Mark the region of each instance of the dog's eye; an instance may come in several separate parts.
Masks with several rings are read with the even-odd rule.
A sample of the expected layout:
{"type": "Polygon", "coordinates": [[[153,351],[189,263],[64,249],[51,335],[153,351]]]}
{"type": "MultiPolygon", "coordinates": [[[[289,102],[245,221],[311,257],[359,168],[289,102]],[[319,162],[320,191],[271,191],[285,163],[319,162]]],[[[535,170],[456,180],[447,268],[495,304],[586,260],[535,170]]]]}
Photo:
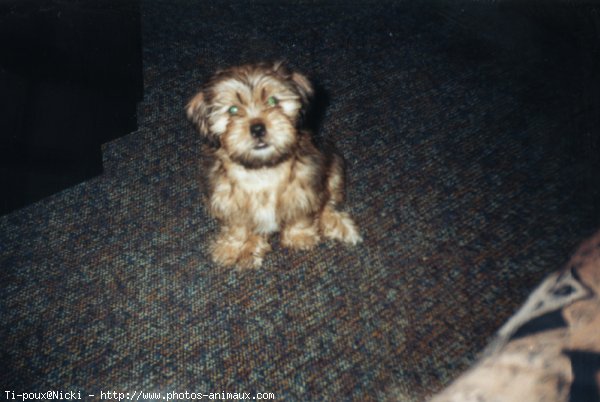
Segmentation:
{"type": "Polygon", "coordinates": [[[267,100],[267,104],[272,107],[277,105],[279,101],[278,100],[276,97],[272,96],[270,96],[267,100]]]}
{"type": "Polygon", "coordinates": [[[236,115],[238,113],[239,109],[237,106],[232,106],[228,109],[228,113],[231,115],[236,115]]]}

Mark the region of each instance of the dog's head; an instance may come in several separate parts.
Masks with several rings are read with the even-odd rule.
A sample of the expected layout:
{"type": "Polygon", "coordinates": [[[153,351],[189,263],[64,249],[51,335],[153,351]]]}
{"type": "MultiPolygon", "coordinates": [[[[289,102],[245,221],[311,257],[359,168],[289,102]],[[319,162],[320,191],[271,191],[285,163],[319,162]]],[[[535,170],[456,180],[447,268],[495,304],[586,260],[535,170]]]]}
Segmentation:
{"type": "Polygon", "coordinates": [[[231,68],[218,72],[198,94],[193,97],[186,107],[187,116],[197,127],[201,135],[205,136],[211,143],[222,148],[233,161],[249,168],[255,168],[275,165],[284,160],[290,155],[297,141],[297,127],[312,95],[313,89],[307,78],[299,73],[290,71],[280,63],[256,64],[231,68]]]}

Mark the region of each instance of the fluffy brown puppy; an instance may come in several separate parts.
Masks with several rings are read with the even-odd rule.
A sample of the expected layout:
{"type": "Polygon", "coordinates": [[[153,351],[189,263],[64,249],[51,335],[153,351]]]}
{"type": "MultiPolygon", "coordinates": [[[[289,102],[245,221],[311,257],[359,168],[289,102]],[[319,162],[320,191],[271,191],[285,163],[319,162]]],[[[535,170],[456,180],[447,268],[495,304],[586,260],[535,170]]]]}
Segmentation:
{"type": "Polygon", "coordinates": [[[337,205],[343,201],[344,174],[343,161],[338,155],[321,153],[312,143],[310,133],[300,129],[301,117],[313,93],[313,88],[305,75],[290,71],[280,63],[265,63],[240,66],[217,72],[202,90],[191,99],[186,108],[187,115],[210,145],[205,146],[203,156],[208,163],[205,171],[208,209],[221,225],[221,232],[211,247],[213,261],[223,266],[259,267],[270,248],[267,237],[276,232],[281,232],[281,245],[295,249],[310,249],[324,237],[355,245],[362,240],[355,224],[348,214],[337,210],[337,205]]]}

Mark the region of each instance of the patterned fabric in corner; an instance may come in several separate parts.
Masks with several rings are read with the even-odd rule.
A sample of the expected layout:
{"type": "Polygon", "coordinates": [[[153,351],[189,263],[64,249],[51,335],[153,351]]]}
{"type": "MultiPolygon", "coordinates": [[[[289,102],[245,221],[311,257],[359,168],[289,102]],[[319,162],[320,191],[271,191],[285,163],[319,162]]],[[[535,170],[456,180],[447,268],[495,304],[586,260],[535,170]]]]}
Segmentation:
{"type": "Polygon", "coordinates": [[[430,402],[481,402],[496,401],[501,402],[543,401],[552,402],[583,401],[600,401],[600,232],[580,247],[564,270],[555,273],[546,278],[533,292],[518,312],[498,331],[496,338],[483,354],[482,359],[470,370],[461,376],[445,390],[433,398],[430,402]]]}

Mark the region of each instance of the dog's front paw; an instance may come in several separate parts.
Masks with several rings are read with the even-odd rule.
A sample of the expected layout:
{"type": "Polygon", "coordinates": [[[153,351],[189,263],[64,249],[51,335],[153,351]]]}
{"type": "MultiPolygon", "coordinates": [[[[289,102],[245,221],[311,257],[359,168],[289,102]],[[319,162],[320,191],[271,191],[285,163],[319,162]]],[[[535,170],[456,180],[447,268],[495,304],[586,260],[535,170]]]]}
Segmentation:
{"type": "Polygon", "coordinates": [[[267,240],[260,236],[252,236],[244,245],[237,260],[236,265],[240,268],[259,268],[262,264],[264,257],[271,249],[271,247],[267,240]]]}
{"type": "Polygon", "coordinates": [[[285,227],[281,236],[281,242],[284,247],[301,250],[307,250],[313,248],[319,243],[320,239],[316,225],[313,223],[299,223],[285,227]]]}
{"type": "Polygon", "coordinates": [[[212,247],[212,258],[214,262],[220,265],[229,267],[234,266],[241,268],[257,268],[261,266],[265,255],[271,248],[267,240],[260,236],[256,235],[252,235],[245,239],[239,239],[232,236],[223,236],[216,241],[212,247]]]}
{"type": "Polygon", "coordinates": [[[239,253],[241,244],[237,244],[232,242],[228,242],[221,239],[215,242],[212,246],[212,260],[217,264],[223,266],[233,266],[237,261],[239,257],[239,253]]]}

